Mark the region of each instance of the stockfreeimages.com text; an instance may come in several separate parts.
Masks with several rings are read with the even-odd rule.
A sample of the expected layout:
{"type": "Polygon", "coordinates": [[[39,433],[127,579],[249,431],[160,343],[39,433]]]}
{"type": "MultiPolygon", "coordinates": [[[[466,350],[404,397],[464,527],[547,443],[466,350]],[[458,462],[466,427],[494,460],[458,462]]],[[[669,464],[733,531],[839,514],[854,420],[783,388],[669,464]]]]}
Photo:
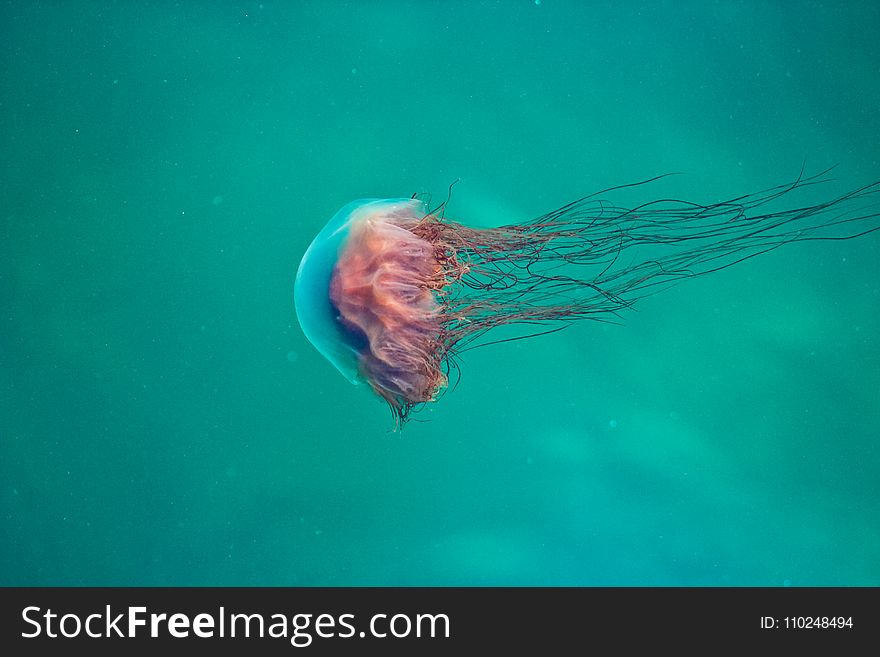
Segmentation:
{"type": "Polygon", "coordinates": [[[227,612],[223,606],[215,613],[199,613],[193,616],[183,613],[149,613],[145,606],[131,606],[116,614],[107,604],[104,610],[83,616],[73,613],[60,613],[35,606],[25,607],[22,611],[22,619],[26,625],[26,631],[22,631],[22,638],[72,638],[83,636],[96,639],[113,637],[134,638],[138,636],[184,638],[192,636],[205,639],[230,637],[261,638],[265,637],[289,639],[294,647],[308,647],[315,638],[350,638],[354,637],[399,638],[411,637],[424,638],[450,638],[450,618],[445,614],[373,614],[365,626],[358,631],[355,614],[301,613],[290,615],[275,613],[270,615],[227,612]]]}

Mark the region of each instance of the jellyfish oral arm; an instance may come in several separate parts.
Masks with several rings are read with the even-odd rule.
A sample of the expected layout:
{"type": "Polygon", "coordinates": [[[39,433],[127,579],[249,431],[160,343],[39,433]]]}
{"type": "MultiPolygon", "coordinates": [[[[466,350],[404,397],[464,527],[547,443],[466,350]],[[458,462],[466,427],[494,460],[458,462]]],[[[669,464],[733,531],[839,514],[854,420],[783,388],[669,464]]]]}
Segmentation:
{"type": "Polygon", "coordinates": [[[433,257],[433,246],[409,230],[421,219],[419,215],[376,213],[365,218],[352,227],[336,265],[331,282],[330,297],[339,314],[339,322],[351,333],[363,337],[359,358],[359,372],[370,384],[375,392],[387,401],[397,417],[404,417],[411,406],[433,400],[446,381],[442,368],[442,353],[438,352],[437,337],[441,333],[442,310],[434,291],[440,284],[435,280],[442,270],[433,257]]]}

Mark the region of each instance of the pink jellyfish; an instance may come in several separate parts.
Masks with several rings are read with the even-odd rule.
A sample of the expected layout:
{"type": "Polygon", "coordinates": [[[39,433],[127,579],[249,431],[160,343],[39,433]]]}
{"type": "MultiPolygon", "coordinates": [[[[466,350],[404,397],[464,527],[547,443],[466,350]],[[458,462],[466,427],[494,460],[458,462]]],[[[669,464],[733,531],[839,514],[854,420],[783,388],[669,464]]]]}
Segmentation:
{"type": "Polygon", "coordinates": [[[456,366],[456,355],[467,347],[486,343],[485,334],[501,324],[525,326],[522,334],[503,341],[555,331],[581,319],[607,320],[633,305],[636,301],[680,280],[713,272],[795,241],[851,239],[880,229],[877,199],[880,183],[866,185],[821,203],[770,211],[768,206],[801,188],[825,182],[825,172],[807,178],[801,174],[794,182],[710,205],[663,199],[628,208],[600,199],[599,195],[651,182],[658,178],[611,188],[579,199],[530,221],[493,228],[473,228],[445,217],[446,202],[432,210],[419,198],[358,200],[343,207],[312,242],[303,257],[296,276],[295,305],[302,330],[315,347],[352,383],[365,383],[387,403],[399,427],[417,407],[438,400],[456,366]]]}

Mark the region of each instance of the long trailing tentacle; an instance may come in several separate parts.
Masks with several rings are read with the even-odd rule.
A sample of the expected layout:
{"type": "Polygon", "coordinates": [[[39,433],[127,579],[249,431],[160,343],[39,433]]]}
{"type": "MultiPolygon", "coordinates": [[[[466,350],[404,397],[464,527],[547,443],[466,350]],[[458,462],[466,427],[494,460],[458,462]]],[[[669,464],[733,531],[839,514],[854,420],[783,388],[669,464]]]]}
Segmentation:
{"type": "Polygon", "coordinates": [[[717,203],[705,205],[676,199],[660,199],[629,208],[600,199],[601,195],[654,182],[665,176],[611,188],[586,196],[529,222],[476,230],[431,213],[410,230],[434,245],[436,259],[443,269],[443,285],[435,291],[443,307],[442,348],[446,359],[471,347],[493,343],[482,340],[486,332],[500,325],[557,325],[503,341],[551,332],[579,319],[614,321],[638,300],[685,279],[714,272],[792,242],[815,240],[846,240],[880,230],[880,182],[872,183],[819,203],[773,211],[772,203],[785,199],[796,190],[829,182],[829,169],[810,176],[800,175],[792,182],[717,203]]]}

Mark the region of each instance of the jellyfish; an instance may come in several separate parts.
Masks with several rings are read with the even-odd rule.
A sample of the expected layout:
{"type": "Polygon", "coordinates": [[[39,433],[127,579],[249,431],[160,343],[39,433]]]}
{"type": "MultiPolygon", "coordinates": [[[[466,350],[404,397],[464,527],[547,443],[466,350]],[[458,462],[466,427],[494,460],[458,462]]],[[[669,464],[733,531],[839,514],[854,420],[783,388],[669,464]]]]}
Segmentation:
{"type": "Polygon", "coordinates": [[[476,346],[526,338],[561,330],[580,320],[615,321],[639,300],[686,279],[714,272],[796,241],[851,239],[880,229],[879,181],[817,203],[776,209],[772,207],[796,190],[826,182],[829,170],[808,177],[802,171],[795,181],[709,205],[665,198],[626,208],[605,198],[626,188],[645,186],[665,176],[612,187],[578,199],[530,221],[480,229],[446,218],[449,199],[432,209],[423,197],[357,200],[341,208],[308,247],[298,268],[294,290],[295,308],[302,331],[317,350],[353,384],[365,383],[388,405],[397,427],[402,427],[416,410],[439,399],[459,370],[458,356],[476,346]],[[501,326],[515,327],[515,335],[492,341],[486,334],[501,326]]]}

